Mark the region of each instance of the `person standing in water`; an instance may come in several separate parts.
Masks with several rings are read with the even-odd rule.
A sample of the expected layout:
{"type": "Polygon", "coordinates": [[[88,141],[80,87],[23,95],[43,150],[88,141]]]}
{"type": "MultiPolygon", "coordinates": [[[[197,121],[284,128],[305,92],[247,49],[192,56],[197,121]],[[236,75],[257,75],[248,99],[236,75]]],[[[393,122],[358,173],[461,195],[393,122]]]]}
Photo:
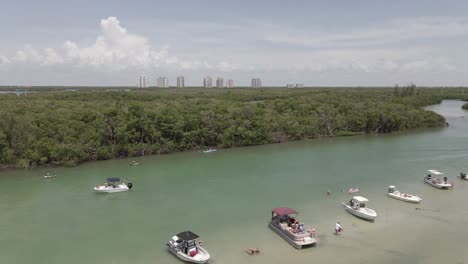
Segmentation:
{"type": "Polygon", "coordinates": [[[342,228],[341,226],[339,221],[338,221],[335,226],[335,234],[337,235],[344,230],[342,228]]]}

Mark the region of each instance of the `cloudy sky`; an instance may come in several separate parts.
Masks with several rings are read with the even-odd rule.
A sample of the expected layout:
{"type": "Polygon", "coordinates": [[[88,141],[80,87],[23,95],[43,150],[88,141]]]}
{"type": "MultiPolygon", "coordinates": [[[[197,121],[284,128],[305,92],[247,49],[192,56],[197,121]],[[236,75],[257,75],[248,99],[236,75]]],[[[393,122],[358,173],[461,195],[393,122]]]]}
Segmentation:
{"type": "Polygon", "coordinates": [[[201,85],[203,76],[222,77],[235,80],[237,85],[248,85],[251,77],[260,77],[265,85],[283,85],[287,83],[303,83],[307,86],[334,85],[359,86],[405,84],[412,82],[421,85],[468,85],[468,1],[433,0],[407,1],[394,0],[292,1],[263,0],[211,1],[154,1],[85,0],[77,1],[55,0],[0,0],[0,85],[135,85],[138,75],[146,75],[152,85],[158,76],[168,76],[170,84],[174,84],[176,75],[185,75],[187,85],[201,85]]]}

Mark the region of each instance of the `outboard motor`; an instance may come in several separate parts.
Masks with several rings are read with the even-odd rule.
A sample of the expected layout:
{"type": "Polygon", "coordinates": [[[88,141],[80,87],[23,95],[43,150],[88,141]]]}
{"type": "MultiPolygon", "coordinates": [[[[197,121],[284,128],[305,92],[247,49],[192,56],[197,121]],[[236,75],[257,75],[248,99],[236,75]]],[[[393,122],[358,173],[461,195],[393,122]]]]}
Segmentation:
{"type": "Polygon", "coordinates": [[[133,185],[132,183],[127,183],[127,187],[130,189],[132,189],[133,185]]]}

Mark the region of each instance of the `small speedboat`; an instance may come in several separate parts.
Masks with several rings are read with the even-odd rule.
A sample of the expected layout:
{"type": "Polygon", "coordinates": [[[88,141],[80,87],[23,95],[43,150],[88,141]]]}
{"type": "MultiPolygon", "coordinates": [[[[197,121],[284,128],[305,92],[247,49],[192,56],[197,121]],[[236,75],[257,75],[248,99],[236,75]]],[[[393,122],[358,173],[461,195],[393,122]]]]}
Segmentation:
{"type": "Polygon", "coordinates": [[[304,223],[300,223],[296,218],[297,212],[293,209],[285,207],[281,207],[272,209],[272,217],[269,226],[270,228],[284,239],[290,244],[297,249],[301,249],[305,247],[317,246],[317,240],[315,237],[315,229],[311,229],[307,227],[304,223]]]}
{"type": "Polygon", "coordinates": [[[132,161],[129,165],[129,166],[133,166],[142,165],[142,163],[139,163],[135,161],[132,161]]]}
{"type": "Polygon", "coordinates": [[[415,195],[407,194],[408,193],[403,193],[397,190],[395,190],[395,186],[389,186],[388,191],[388,196],[399,200],[408,202],[413,203],[419,203],[423,200],[421,198],[415,195]]]}
{"type": "Polygon", "coordinates": [[[348,189],[348,194],[356,193],[359,192],[359,188],[358,187],[354,188],[352,187],[348,189]]]}
{"type": "Polygon", "coordinates": [[[209,149],[202,151],[205,153],[209,153],[217,151],[217,149],[213,148],[209,148],[209,149]]]}
{"type": "Polygon", "coordinates": [[[112,193],[128,191],[133,187],[132,183],[127,182],[127,178],[124,182],[120,182],[120,178],[107,178],[107,182],[103,185],[98,185],[94,187],[94,190],[99,193],[112,193]]]}
{"type": "Polygon", "coordinates": [[[202,246],[201,240],[197,240],[199,236],[190,231],[184,231],[172,237],[170,241],[166,245],[168,246],[168,250],[179,258],[186,262],[199,263],[207,263],[210,258],[210,254],[202,246]]]}
{"type": "Polygon", "coordinates": [[[466,174],[466,173],[461,172],[459,176],[456,176],[462,180],[468,180],[468,178],[466,174]]]}
{"type": "Polygon", "coordinates": [[[436,188],[441,189],[448,189],[453,187],[453,183],[448,183],[447,181],[447,177],[442,175],[444,174],[436,170],[428,170],[428,175],[424,177],[424,181],[429,184],[436,188]],[[444,176],[443,177],[443,178],[440,177],[444,176]]]}
{"type": "Polygon", "coordinates": [[[346,210],[347,211],[352,214],[356,216],[367,220],[374,221],[377,216],[377,213],[373,210],[369,208],[367,208],[365,203],[369,201],[367,198],[360,196],[354,196],[350,201],[349,203],[342,203],[346,210]]]}
{"type": "Polygon", "coordinates": [[[47,174],[43,176],[42,175],[41,179],[49,179],[54,178],[57,176],[54,174],[45,173],[47,174]]]}

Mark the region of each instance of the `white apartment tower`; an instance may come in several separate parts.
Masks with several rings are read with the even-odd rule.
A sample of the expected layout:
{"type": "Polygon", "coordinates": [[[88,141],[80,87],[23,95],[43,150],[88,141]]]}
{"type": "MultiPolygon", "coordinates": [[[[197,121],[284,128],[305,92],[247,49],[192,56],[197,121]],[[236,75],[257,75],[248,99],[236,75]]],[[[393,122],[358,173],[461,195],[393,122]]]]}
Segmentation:
{"type": "Polygon", "coordinates": [[[261,86],[261,79],[259,78],[252,78],[251,83],[251,87],[254,88],[261,88],[262,84],[261,86]]]}
{"type": "Polygon", "coordinates": [[[219,88],[223,88],[224,86],[224,82],[223,78],[219,77],[218,77],[216,81],[216,87],[219,88]]]}
{"type": "Polygon", "coordinates": [[[157,80],[157,84],[159,88],[167,88],[169,87],[168,78],[166,77],[159,77],[157,80]]]}
{"type": "Polygon", "coordinates": [[[145,76],[139,76],[137,83],[137,87],[140,88],[147,88],[148,86],[148,84],[145,76]]]}
{"type": "Polygon", "coordinates": [[[229,88],[233,88],[234,86],[234,81],[231,79],[230,78],[227,82],[227,87],[229,88]]]}
{"type": "Polygon", "coordinates": [[[177,79],[177,88],[183,88],[185,87],[184,76],[178,76],[177,79]]]}
{"type": "Polygon", "coordinates": [[[203,80],[203,84],[204,88],[212,88],[212,78],[209,76],[205,77],[203,80]]]}

